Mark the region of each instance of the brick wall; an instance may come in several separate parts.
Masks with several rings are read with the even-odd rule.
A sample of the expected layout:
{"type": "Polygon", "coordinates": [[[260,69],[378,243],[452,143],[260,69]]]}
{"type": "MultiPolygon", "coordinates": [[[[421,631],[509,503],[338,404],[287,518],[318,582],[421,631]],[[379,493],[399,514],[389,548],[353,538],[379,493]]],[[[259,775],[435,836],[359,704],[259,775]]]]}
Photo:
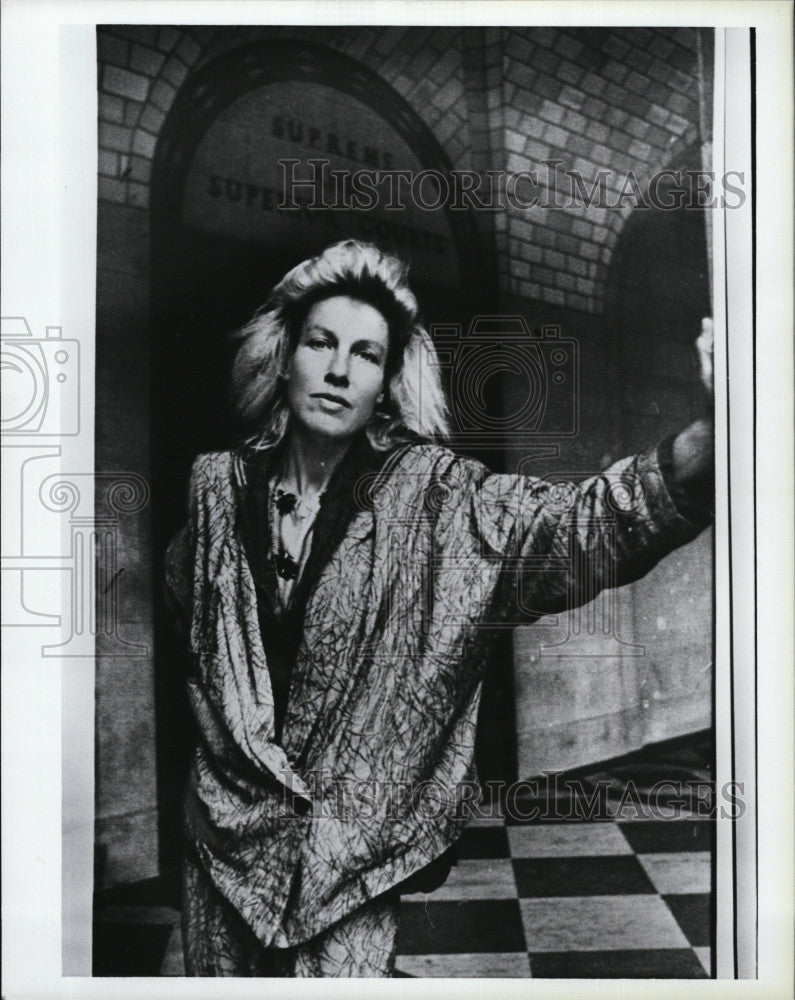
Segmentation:
{"type": "MultiPolygon", "coordinates": [[[[98,31],[99,85],[99,199],[147,209],[151,166],[158,134],[179,88],[190,70],[233,48],[259,40],[297,35],[291,28],[247,28],[231,32],[210,28],[189,28],[116,26],[98,31]]],[[[360,60],[393,87],[428,124],[454,164],[465,168],[470,160],[462,68],[456,29],[367,28],[351,29],[322,28],[300,33],[301,39],[322,44],[360,60]]]]}
{"type": "MultiPolygon", "coordinates": [[[[505,165],[510,172],[536,169],[542,161],[559,160],[561,171],[578,171],[590,192],[600,171],[607,171],[606,186],[614,202],[631,170],[642,188],[655,172],[676,162],[677,155],[696,138],[698,120],[696,35],[691,29],[583,29],[527,28],[502,30],[502,65],[494,69],[495,81],[490,96],[497,129],[501,129],[505,165]]],[[[623,208],[589,207],[518,209],[509,205],[507,224],[508,252],[501,260],[501,285],[515,294],[589,312],[602,312],[606,269],[618,236],[632,207],[632,199],[626,199],[623,208]]],[[[540,183],[547,171],[537,170],[540,183]]]]}
{"type": "MultiPolygon", "coordinates": [[[[560,171],[577,171],[590,192],[603,170],[608,194],[615,201],[631,170],[642,190],[653,173],[672,164],[698,136],[697,51],[695,29],[509,28],[316,28],[297,34],[294,28],[239,29],[115,26],[98,33],[100,69],[99,128],[99,198],[143,209],[148,207],[151,164],[159,132],[178,90],[192,69],[235,47],[265,38],[298,37],[330,47],[360,60],[393,87],[430,126],[456,169],[537,170],[544,160],[560,160],[560,171]],[[464,54],[475,36],[483,51],[483,107],[471,74],[465,83],[464,54]]],[[[603,311],[605,276],[615,242],[633,205],[630,195],[622,207],[520,208],[510,206],[493,218],[477,220],[496,248],[500,288],[512,294],[592,313],[603,311]]]]}
{"type": "MultiPolygon", "coordinates": [[[[456,168],[494,169],[515,172],[537,169],[542,160],[560,160],[562,171],[578,171],[589,191],[606,170],[606,190],[615,201],[631,170],[642,189],[654,172],[677,163],[677,157],[698,135],[697,51],[695,29],[581,28],[323,28],[304,30],[299,37],[328,46],[360,60],[393,87],[429,125],[456,168]],[[483,46],[486,101],[481,109],[473,85],[465,86],[463,56],[473,32],[483,46]],[[488,156],[476,153],[476,133],[488,136],[488,156]]],[[[144,209],[149,204],[149,180],[157,136],[179,88],[192,69],[235,47],[263,38],[297,37],[294,28],[189,28],[117,26],[99,31],[100,88],[99,109],[99,198],[144,209]]],[[[511,205],[494,220],[479,220],[497,242],[500,288],[524,297],[597,314],[603,310],[605,274],[616,239],[633,205],[630,196],[622,207],[520,208],[511,205]]]]}

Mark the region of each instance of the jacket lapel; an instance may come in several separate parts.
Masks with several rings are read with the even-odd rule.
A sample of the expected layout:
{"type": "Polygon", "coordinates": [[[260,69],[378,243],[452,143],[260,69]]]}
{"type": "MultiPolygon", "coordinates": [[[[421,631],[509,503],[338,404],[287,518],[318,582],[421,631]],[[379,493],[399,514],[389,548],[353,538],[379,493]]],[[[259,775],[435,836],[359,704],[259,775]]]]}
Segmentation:
{"type": "MultiPolygon", "coordinates": [[[[344,677],[327,678],[319,673],[319,665],[306,650],[305,637],[307,630],[315,634],[324,630],[322,618],[325,608],[313,609],[312,621],[305,621],[306,612],[323,574],[345,537],[356,514],[361,512],[364,497],[357,497],[357,484],[365,476],[385,473],[393,467],[410,445],[405,445],[388,452],[375,451],[363,434],[351,447],[332,476],[315,522],[309,556],[300,579],[296,583],[288,610],[282,609],[275,571],[268,555],[270,540],[268,480],[279,457],[275,451],[241,454],[241,463],[244,473],[238,486],[237,503],[241,521],[241,551],[248,560],[255,583],[261,623],[267,621],[275,628],[297,623],[303,632],[292,671],[281,743],[289,758],[300,767],[304,762],[308,742],[326,723],[331,706],[337,703],[346,685],[344,677]]],[[[363,592],[349,610],[350,618],[345,629],[333,628],[333,638],[338,641],[364,624],[363,592]]],[[[340,578],[345,569],[339,568],[340,578]]]]}
{"type": "Polygon", "coordinates": [[[290,690],[284,731],[285,749],[298,766],[303,768],[311,751],[322,747],[327,733],[337,725],[349,692],[357,686],[357,677],[371,668],[366,648],[369,616],[376,612],[371,592],[383,590],[376,578],[372,531],[356,540],[350,534],[352,520],[367,509],[368,490],[355,489],[364,476],[386,473],[403,454],[407,446],[387,452],[377,452],[366,442],[350,453],[335,474],[316,524],[316,530],[305,574],[295,595],[302,601],[301,614],[305,616],[302,642],[299,647],[290,690]],[[356,676],[344,670],[345,648],[352,644],[359,650],[352,664],[356,676]],[[347,536],[350,543],[341,556],[337,553],[347,536]]]}

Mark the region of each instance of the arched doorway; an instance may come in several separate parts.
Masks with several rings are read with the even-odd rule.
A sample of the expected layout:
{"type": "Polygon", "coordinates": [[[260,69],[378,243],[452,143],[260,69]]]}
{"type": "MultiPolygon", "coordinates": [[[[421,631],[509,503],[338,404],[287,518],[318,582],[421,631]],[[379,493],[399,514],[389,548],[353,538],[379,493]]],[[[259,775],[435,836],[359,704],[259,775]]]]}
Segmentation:
{"type": "MultiPolygon", "coordinates": [[[[272,40],[239,48],[197,69],[185,83],[163,127],[153,166],[151,205],[153,372],[152,446],[154,543],[157,567],[169,539],[183,520],[189,465],[199,452],[231,446],[236,432],[225,400],[231,348],[226,335],[247,319],[286,270],[335,240],[352,236],[371,240],[411,258],[414,286],[429,322],[467,325],[475,308],[482,270],[477,232],[468,212],[424,211],[409,204],[400,212],[380,206],[370,211],[348,207],[283,209],[283,160],[323,160],[343,173],[372,168],[449,173],[452,166],[428,127],[382,79],[350,58],[314,45],[272,40]]],[[[181,794],[190,742],[190,723],[184,696],[184,653],[161,600],[155,618],[157,761],[161,870],[178,861],[181,794]]]]}

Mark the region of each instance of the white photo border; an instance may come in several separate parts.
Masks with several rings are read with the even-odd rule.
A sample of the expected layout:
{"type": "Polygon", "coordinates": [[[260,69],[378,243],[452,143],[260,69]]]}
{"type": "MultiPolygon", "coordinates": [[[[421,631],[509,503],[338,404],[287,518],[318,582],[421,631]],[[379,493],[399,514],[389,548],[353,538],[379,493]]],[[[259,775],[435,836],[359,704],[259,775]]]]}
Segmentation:
{"type": "MultiPolygon", "coordinates": [[[[716,385],[729,385],[717,398],[718,483],[730,488],[730,503],[716,523],[718,589],[726,588],[728,617],[718,623],[717,722],[720,776],[753,782],[745,801],[756,801],[747,826],[718,834],[724,886],[731,882],[731,920],[718,904],[721,953],[718,976],[741,976],[739,980],[676,982],[676,995],[790,996],[793,970],[793,661],[792,70],[792,7],[782,3],[636,2],[441,3],[381,3],[376,16],[381,23],[669,24],[718,26],[724,62],[737,66],[738,48],[754,38],[756,161],[746,129],[751,108],[722,122],[727,168],[747,159],[754,174],[753,218],[715,220],[716,265],[722,256],[721,280],[715,282],[715,327],[727,333],[716,359],[716,385]],[[753,276],[748,269],[749,250],[756,262],[753,276]]],[[[36,336],[52,325],[79,341],[85,392],[80,400],[80,434],[42,445],[59,451],[62,472],[93,474],[93,335],[95,315],[96,139],[95,26],[104,23],[367,23],[374,9],[366,3],[152,2],[4,2],[3,13],[2,316],[25,316],[36,336]]],[[[94,668],[92,659],[70,660],[68,686],[56,658],[43,658],[36,628],[6,628],[3,633],[3,995],[7,997],[167,997],[262,996],[262,982],[110,979],[62,975],[63,961],[85,968],[93,883],[93,760],[94,668]],[[62,939],[65,911],[76,936],[62,939]]],[[[671,981],[610,981],[577,981],[578,996],[671,996],[671,981]]],[[[525,995],[527,981],[456,980],[455,996],[525,995]]],[[[367,995],[448,995],[450,982],[366,983],[367,995]]],[[[570,996],[570,981],[533,980],[534,996],[570,996]]],[[[43,578],[30,604],[58,610],[62,598],[43,578]]],[[[737,111],[745,81],[737,73],[726,75],[725,107],[737,111]]],[[[278,995],[313,993],[314,984],[279,981],[278,995]]],[[[323,981],[323,995],[348,996],[350,983],[323,981]]],[[[4,520],[23,502],[7,488],[4,475],[4,520]]],[[[3,443],[3,469],[19,455],[3,443]]]]}

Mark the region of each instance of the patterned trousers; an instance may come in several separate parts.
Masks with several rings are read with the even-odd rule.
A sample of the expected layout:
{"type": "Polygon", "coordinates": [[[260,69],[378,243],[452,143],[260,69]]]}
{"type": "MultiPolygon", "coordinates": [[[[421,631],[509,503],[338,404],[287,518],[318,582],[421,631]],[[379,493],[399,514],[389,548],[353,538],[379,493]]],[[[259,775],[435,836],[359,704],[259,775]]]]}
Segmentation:
{"type": "Polygon", "coordinates": [[[368,902],[321,934],[303,944],[288,948],[268,948],[263,946],[240,915],[218,891],[201,868],[192,859],[186,859],[183,868],[183,896],[182,929],[186,972],[187,976],[222,977],[389,977],[393,975],[398,933],[399,894],[386,894],[368,902]]]}

